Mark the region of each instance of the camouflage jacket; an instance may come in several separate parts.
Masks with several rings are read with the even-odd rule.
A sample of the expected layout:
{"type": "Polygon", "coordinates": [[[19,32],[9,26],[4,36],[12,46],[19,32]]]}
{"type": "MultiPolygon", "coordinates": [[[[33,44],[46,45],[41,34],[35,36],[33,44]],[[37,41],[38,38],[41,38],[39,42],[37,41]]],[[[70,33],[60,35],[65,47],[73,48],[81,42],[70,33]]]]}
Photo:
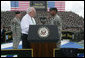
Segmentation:
{"type": "Polygon", "coordinates": [[[17,36],[21,36],[21,30],[20,23],[20,19],[18,19],[15,17],[11,22],[11,29],[14,35],[15,33],[16,35],[17,36]]]}
{"type": "Polygon", "coordinates": [[[56,14],[50,21],[50,25],[58,25],[56,26],[60,29],[58,30],[62,30],[62,22],[60,17],[56,14]]]}

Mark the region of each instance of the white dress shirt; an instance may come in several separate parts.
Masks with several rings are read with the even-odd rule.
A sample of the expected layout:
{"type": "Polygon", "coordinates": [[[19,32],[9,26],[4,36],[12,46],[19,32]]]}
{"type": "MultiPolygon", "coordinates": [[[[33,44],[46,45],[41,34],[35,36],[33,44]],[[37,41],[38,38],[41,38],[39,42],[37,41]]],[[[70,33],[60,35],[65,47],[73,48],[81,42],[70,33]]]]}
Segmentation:
{"type": "Polygon", "coordinates": [[[28,34],[29,29],[29,25],[36,25],[35,19],[32,17],[28,15],[30,14],[27,14],[22,18],[21,23],[21,29],[23,34],[28,34]]]}

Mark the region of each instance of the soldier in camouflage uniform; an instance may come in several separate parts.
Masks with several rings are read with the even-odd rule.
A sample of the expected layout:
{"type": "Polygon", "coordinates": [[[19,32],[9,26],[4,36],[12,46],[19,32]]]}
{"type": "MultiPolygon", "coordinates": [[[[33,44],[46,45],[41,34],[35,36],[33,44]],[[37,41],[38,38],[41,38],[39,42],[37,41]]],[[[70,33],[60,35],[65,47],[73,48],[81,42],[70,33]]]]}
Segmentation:
{"type": "Polygon", "coordinates": [[[20,23],[20,19],[21,15],[19,11],[16,12],[16,16],[11,22],[11,27],[13,35],[13,48],[16,49],[18,48],[19,43],[21,39],[21,30],[20,23]]]}
{"type": "Polygon", "coordinates": [[[57,8],[51,8],[50,11],[51,16],[52,14],[53,19],[50,20],[50,24],[53,25],[57,25],[59,32],[58,30],[59,36],[60,41],[57,43],[57,45],[58,49],[59,48],[61,43],[62,33],[61,34],[62,28],[62,23],[61,19],[57,14],[57,8]]]}

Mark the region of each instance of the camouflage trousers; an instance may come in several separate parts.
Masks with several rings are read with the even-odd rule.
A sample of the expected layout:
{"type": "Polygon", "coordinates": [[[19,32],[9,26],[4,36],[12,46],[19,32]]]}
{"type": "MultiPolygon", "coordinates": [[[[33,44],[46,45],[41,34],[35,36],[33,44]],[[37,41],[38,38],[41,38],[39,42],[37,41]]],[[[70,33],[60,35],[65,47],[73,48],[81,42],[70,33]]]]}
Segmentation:
{"type": "Polygon", "coordinates": [[[13,47],[14,49],[18,49],[19,44],[21,39],[21,37],[14,37],[13,40],[13,47]]]}
{"type": "Polygon", "coordinates": [[[61,29],[59,32],[58,30],[59,36],[59,40],[56,44],[58,49],[59,47],[60,49],[61,44],[62,34],[61,29]]]}

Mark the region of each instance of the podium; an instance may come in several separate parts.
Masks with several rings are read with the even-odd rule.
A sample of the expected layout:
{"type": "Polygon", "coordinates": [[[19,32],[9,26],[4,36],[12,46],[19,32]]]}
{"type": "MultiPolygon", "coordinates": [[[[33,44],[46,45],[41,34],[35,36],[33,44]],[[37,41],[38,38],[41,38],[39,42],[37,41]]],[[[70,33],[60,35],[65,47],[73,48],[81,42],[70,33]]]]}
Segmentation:
{"type": "Polygon", "coordinates": [[[28,34],[28,38],[27,38],[30,43],[30,48],[34,49],[33,50],[33,57],[53,57],[53,49],[55,49],[57,45],[56,44],[59,40],[59,38],[58,29],[56,25],[30,25],[28,34]]]}

